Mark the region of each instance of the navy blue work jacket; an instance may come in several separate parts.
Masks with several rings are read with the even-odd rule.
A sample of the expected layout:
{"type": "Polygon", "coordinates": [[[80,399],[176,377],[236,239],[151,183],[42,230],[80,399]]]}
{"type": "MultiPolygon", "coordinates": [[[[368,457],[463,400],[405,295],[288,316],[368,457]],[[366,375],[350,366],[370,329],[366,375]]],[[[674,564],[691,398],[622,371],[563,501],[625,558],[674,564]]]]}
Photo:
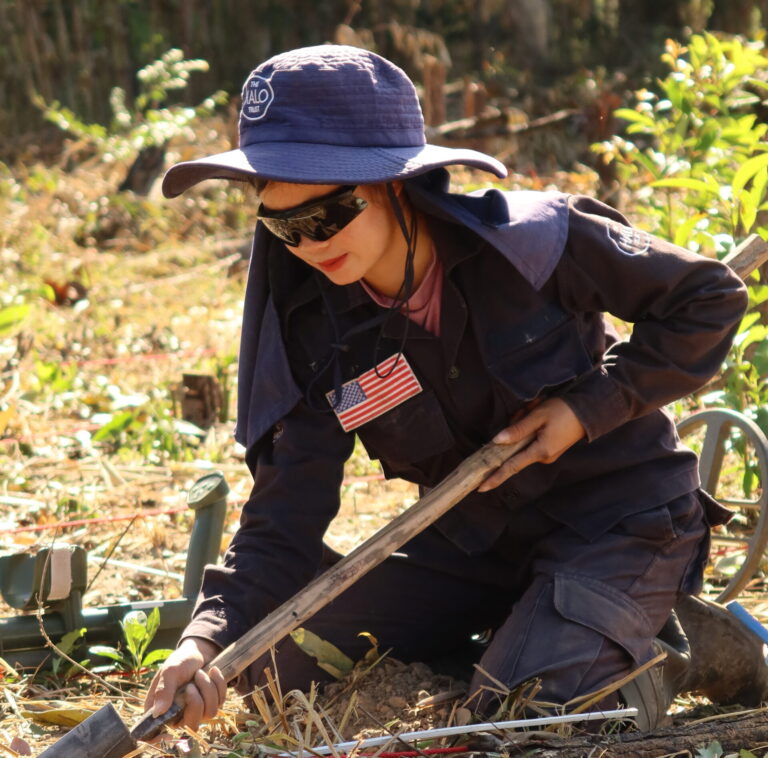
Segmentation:
{"type": "Polygon", "coordinates": [[[550,465],[532,465],[490,493],[472,493],[434,526],[471,556],[489,549],[505,529],[523,529],[541,514],[594,540],[625,516],[662,504],[699,487],[695,456],[680,443],[663,405],[701,387],[720,367],[746,305],[745,286],[726,266],[683,250],[628,226],[622,215],[595,200],[558,193],[488,191],[471,195],[448,194],[445,170],[405,183],[411,202],[426,216],[445,274],[439,338],[397,314],[382,322],[382,312],[358,283],[338,287],[294,257],[265,229],[257,227],[246,295],[240,363],[237,439],[245,446],[255,485],[222,567],[208,567],[194,617],[184,636],[202,636],[226,646],[312,579],[322,557],[322,536],[337,510],[344,463],[353,449],[354,433],[343,431],[325,396],[337,385],[355,378],[402,348],[424,390],[355,430],[372,458],[378,459],[388,477],[399,477],[432,488],[532,401],[557,392],[576,413],[588,435],[550,465]],[[603,318],[604,311],[634,325],[631,338],[621,341],[603,318]]]}

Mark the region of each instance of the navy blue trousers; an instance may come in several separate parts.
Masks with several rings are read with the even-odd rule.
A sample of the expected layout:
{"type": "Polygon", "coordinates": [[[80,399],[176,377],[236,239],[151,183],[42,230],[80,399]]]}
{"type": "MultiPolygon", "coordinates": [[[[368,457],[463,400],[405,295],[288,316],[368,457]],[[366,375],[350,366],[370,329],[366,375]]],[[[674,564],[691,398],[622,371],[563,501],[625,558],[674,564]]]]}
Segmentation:
{"type": "MultiPolygon", "coordinates": [[[[708,548],[708,530],[696,491],[653,509],[626,517],[610,530],[590,540],[532,510],[522,513],[489,552],[469,557],[432,527],[425,531],[311,618],[304,626],[358,661],[371,646],[359,632],[369,632],[378,639],[380,649],[403,661],[464,658],[472,636],[490,629],[493,633],[490,643],[479,651],[478,668],[468,665],[466,673],[478,712],[494,711],[497,687],[482,671],[511,688],[533,678],[541,678],[542,688],[536,698],[557,704],[596,690],[624,676],[654,655],[650,644],[667,619],[680,593],[698,593],[708,548]]],[[[307,689],[312,680],[322,682],[331,678],[288,638],[274,651],[282,689],[307,689]]],[[[263,666],[272,664],[270,656],[253,663],[238,688],[249,689],[263,682],[263,666]]]]}

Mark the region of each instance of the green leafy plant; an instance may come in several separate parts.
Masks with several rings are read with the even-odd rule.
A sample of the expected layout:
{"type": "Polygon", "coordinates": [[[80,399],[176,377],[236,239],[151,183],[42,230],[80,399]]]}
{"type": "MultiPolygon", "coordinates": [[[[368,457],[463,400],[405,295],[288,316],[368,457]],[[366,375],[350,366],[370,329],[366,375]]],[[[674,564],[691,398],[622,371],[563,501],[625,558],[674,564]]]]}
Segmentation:
{"type": "Polygon", "coordinates": [[[158,400],[141,406],[120,411],[116,413],[98,430],[93,435],[92,440],[103,445],[112,453],[121,452],[128,456],[138,455],[143,459],[157,464],[165,460],[191,460],[200,444],[200,436],[205,434],[192,424],[174,418],[167,403],[158,400]]]}
{"type": "MultiPolygon", "coordinates": [[[[768,125],[762,122],[754,108],[766,104],[768,58],[762,44],[705,33],[692,36],[686,46],[668,39],[662,61],[671,69],[655,91],[647,89],[636,91],[634,107],[618,109],[615,114],[626,122],[626,134],[593,146],[594,150],[616,166],[619,180],[633,193],[642,214],[642,224],[670,241],[706,254],[723,256],[742,238],[753,232],[768,240],[768,125]]],[[[768,290],[754,275],[750,282],[750,308],[740,327],[725,368],[723,390],[706,394],[708,403],[733,407],[751,416],[768,433],[768,349],[765,344],[768,333],[764,316],[768,290]]]]}
{"type": "Polygon", "coordinates": [[[140,70],[137,74],[140,91],[130,107],[125,90],[117,86],[111,90],[110,101],[113,116],[110,126],[94,123],[85,123],[74,112],[57,102],[47,103],[39,96],[34,101],[43,111],[45,118],[85,143],[96,148],[106,162],[125,160],[148,147],[163,146],[172,138],[181,134],[190,135],[190,124],[200,117],[209,115],[226,100],[226,92],[218,91],[206,98],[196,106],[185,106],[168,103],[171,92],[187,88],[191,73],[208,71],[208,62],[197,59],[185,59],[182,51],[174,48],[167,51],[161,57],[140,70]]]}
{"type": "Polygon", "coordinates": [[[35,372],[34,376],[37,384],[41,391],[44,389],[49,392],[56,395],[64,393],[70,392],[77,386],[77,367],[74,363],[66,364],[60,362],[48,361],[36,361],[35,366],[35,372]]]}
{"type": "Polygon", "coordinates": [[[26,303],[21,303],[0,308],[0,337],[8,335],[25,321],[29,315],[30,309],[30,305],[26,303]]]}
{"type": "MultiPolygon", "coordinates": [[[[728,377],[723,399],[728,400],[733,407],[743,412],[750,405],[757,406],[758,422],[768,422],[768,409],[765,405],[766,397],[765,378],[768,374],[768,326],[760,322],[760,313],[756,310],[758,305],[768,301],[768,286],[754,286],[752,290],[751,304],[755,309],[748,312],[742,321],[731,351],[733,370],[728,377]]],[[[768,430],[768,424],[760,424],[768,430]]]]}
{"type": "Polygon", "coordinates": [[[723,252],[731,247],[735,239],[756,230],[768,239],[768,228],[759,224],[758,214],[768,208],[768,145],[765,141],[768,125],[761,122],[755,110],[768,92],[768,81],[764,80],[768,59],[761,43],[746,42],[738,38],[720,39],[709,33],[693,35],[686,46],[668,39],[662,61],[671,69],[668,75],[658,82],[658,91],[643,89],[636,91],[634,107],[617,109],[615,115],[626,122],[626,136],[618,135],[592,147],[607,162],[614,162],[620,180],[636,194],[651,229],[680,245],[723,252]]]}
{"type": "Polygon", "coordinates": [[[108,658],[114,662],[108,668],[134,672],[138,672],[143,669],[156,667],[166,659],[173,651],[165,648],[147,651],[159,628],[160,622],[160,610],[155,606],[148,616],[141,610],[128,612],[121,622],[121,626],[125,645],[121,648],[99,645],[89,647],[89,654],[108,658]]]}

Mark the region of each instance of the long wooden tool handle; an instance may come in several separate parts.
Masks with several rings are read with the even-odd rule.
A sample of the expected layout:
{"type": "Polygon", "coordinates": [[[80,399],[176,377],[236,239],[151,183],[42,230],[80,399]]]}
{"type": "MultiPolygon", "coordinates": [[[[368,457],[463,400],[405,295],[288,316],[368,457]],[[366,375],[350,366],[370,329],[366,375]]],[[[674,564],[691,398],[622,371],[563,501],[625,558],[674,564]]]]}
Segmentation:
{"type": "Polygon", "coordinates": [[[362,576],[432,523],[472,491],[505,461],[532,441],[532,436],[518,443],[507,446],[489,443],[465,460],[438,485],[407,510],[394,519],[269,615],[211,661],[207,667],[216,666],[221,670],[225,680],[230,681],[280,640],[349,587],[362,576]]]}
{"type": "Polygon", "coordinates": [[[721,261],[731,267],[737,275],[744,280],[753,271],[768,260],[768,242],[764,241],[759,235],[753,233],[741,243],[727,256],[721,261]]]}

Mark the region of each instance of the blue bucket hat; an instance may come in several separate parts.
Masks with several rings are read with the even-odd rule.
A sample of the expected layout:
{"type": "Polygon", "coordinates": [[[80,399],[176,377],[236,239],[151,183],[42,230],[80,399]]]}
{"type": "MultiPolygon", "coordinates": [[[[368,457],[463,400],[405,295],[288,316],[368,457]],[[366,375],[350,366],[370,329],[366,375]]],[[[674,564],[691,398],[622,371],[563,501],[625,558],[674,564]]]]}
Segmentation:
{"type": "Polygon", "coordinates": [[[270,58],[253,71],[243,86],[239,125],[240,145],[237,149],[174,165],[164,177],[162,188],[166,197],[175,197],[198,182],[213,178],[244,180],[253,177],[294,183],[339,184],[377,183],[409,178],[442,166],[459,164],[487,170],[502,178],[507,173],[503,164],[488,155],[469,149],[458,149],[426,144],[423,118],[414,85],[400,68],[380,56],[360,48],[338,45],[322,45],[289,51],[270,58]]]}

